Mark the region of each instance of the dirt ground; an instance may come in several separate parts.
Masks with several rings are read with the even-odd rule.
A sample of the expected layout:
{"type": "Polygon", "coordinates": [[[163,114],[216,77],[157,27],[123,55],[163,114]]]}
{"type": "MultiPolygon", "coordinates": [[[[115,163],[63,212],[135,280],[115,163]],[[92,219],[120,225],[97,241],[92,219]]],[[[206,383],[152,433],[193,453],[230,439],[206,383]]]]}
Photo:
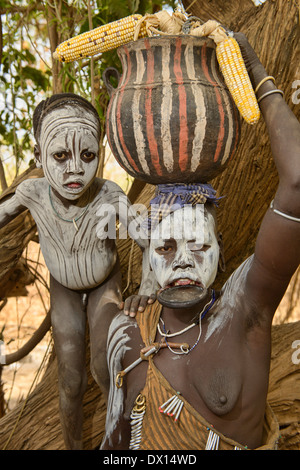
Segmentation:
{"type": "MultiPolygon", "coordinates": [[[[28,297],[11,298],[6,305],[0,312],[0,332],[4,325],[3,333],[6,353],[12,352],[16,350],[26,342],[41,323],[49,306],[49,293],[43,282],[48,283],[48,272],[44,264],[42,255],[37,244],[32,242],[29,245],[27,253],[27,259],[31,260],[32,267],[39,266],[39,272],[43,281],[28,287],[28,297]]],[[[31,390],[39,381],[43,374],[43,368],[47,362],[47,358],[50,353],[53,345],[50,331],[30,354],[20,361],[9,366],[3,368],[2,377],[7,411],[11,410],[20,400],[24,399],[31,390]]],[[[274,323],[282,323],[285,319],[287,309],[290,303],[290,298],[291,294],[288,290],[286,295],[276,313],[274,323]]],[[[288,321],[296,321],[300,320],[300,312],[299,289],[297,289],[298,300],[297,305],[288,321]]]]}

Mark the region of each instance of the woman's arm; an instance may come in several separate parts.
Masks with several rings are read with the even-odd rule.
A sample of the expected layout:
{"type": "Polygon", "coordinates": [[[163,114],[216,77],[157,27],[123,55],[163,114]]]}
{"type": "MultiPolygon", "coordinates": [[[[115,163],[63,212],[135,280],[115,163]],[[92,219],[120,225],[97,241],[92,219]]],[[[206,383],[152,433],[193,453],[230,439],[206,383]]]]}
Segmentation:
{"type": "Polygon", "coordinates": [[[269,76],[243,34],[239,33],[234,35],[240,46],[253,87],[256,91],[259,104],[269,135],[272,153],[279,177],[279,184],[272,204],[264,218],[258,236],[255,249],[254,260],[248,276],[248,287],[249,293],[256,304],[266,313],[273,315],[283,295],[292,276],[300,262],[300,124],[286,103],[282,95],[276,91],[276,85],[272,79],[264,80],[269,76]]]}

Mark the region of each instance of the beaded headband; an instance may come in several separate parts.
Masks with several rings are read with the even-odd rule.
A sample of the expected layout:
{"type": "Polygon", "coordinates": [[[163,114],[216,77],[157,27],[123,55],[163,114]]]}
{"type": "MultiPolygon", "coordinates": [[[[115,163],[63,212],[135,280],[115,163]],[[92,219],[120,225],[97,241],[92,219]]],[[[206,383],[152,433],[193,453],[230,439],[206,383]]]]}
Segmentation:
{"type": "Polygon", "coordinates": [[[216,192],[210,184],[194,183],[190,184],[160,184],[156,186],[155,197],[150,202],[150,214],[147,220],[148,230],[153,230],[161,221],[164,218],[176,210],[183,208],[186,205],[190,205],[194,206],[198,204],[212,203],[217,206],[221,197],[216,197],[216,192]]]}

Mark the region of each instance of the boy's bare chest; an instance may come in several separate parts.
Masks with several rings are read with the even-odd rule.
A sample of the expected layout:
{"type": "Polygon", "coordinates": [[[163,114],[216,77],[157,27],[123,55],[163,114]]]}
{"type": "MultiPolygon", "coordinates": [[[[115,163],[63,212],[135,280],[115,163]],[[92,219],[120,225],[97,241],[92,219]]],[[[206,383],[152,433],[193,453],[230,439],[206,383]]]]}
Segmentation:
{"type": "Polygon", "coordinates": [[[99,237],[98,228],[100,218],[97,214],[99,208],[110,196],[108,189],[102,190],[103,183],[95,184],[93,197],[82,202],[82,206],[65,207],[53,198],[52,203],[49,194],[49,185],[45,179],[41,178],[26,186],[21,194],[37,225],[40,245],[47,267],[54,278],[63,285],[71,289],[88,289],[101,284],[107,277],[113,268],[116,260],[116,253],[115,240],[108,237],[99,237]]]}
{"type": "Polygon", "coordinates": [[[55,279],[62,284],[72,289],[85,289],[93,287],[102,283],[107,277],[114,265],[116,260],[116,249],[113,241],[99,239],[97,235],[97,219],[87,212],[80,220],[74,221],[64,221],[52,214],[43,213],[34,215],[37,224],[41,249],[47,266],[50,272],[55,279]]]}

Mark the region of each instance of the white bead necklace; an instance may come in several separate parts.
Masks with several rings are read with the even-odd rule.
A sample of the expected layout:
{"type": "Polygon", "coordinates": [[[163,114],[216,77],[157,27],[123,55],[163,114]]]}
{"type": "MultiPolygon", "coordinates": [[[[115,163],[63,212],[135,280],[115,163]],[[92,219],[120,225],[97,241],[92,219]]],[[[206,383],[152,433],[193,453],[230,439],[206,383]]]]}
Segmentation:
{"type": "Polygon", "coordinates": [[[209,310],[210,310],[213,305],[215,301],[215,293],[213,289],[212,294],[212,298],[204,307],[199,315],[199,333],[196,341],[191,348],[187,348],[183,346],[180,347],[180,352],[175,351],[168,345],[167,339],[172,337],[177,336],[187,331],[198,324],[194,322],[185,328],[177,332],[173,333],[168,333],[166,329],[165,324],[162,318],[159,319],[163,326],[164,332],[161,329],[159,323],[157,324],[157,328],[160,335],[165,338],[166,343],[169,350],[173,353],[178,355],[187,354],[195,348],[199,341],[201,337],[202,330],[201,321],[209,310]]]}

